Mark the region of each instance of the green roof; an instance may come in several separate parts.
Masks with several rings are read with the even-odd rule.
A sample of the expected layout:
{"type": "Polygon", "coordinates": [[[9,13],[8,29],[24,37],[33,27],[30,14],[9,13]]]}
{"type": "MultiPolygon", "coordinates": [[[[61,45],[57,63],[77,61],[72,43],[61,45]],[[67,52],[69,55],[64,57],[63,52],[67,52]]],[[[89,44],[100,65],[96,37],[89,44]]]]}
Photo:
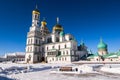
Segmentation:
{"type": "Polygon", "coordinates": [[[101,38],[100,42],[97,47],[99,49],[106,49],[107,48],[107,44],[105,44],[102,40],[101,38]]]}
{"type": "Polygon", "coordinates": [[[86,58],[90,59],[88,58],[93,58],[100,55],[97,54],[94,54],[92,55],[86,58]]]}
{"type": "Polygon", "coordinates": [[[119,56],[115,53],[110,53],[103,56],[105,58],[115,58],[119,56]]]}
{"type": "Polygon", "coordinates": [[[60,33],[60,36],[64,36],[64,32],[62,30],[60,33]]]}
{"type": "MultiPolygon", "coordinates": [[[[102,56],[105,58],[118,58],[116,57],[120,56],[120,52],[116,53],[110,53],[102,56]]],[[[93,58],[97,56],[99,56],[97,52],[96,54],[89,56],[88,59],[93,58]]]]}
{"type": "Polygon", "coordinates": [[[83,41],[82,39],[80,45],[83,46],[85,45],[83,41]]]}

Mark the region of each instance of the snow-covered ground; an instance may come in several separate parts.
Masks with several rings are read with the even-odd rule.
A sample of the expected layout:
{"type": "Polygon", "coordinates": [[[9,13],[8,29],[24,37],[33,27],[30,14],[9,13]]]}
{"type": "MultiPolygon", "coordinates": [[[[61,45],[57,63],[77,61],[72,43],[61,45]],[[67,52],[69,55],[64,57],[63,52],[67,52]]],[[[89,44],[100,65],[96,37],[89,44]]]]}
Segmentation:
{"type": "Polygon", "coordinates": [[[110,73],[119,74],[120,74],[120,65],[116,64],[118,65],[114,64],[115,65],[111,64],[113,65],[110,64],[108,65],[106,65],[101,68],[101,71],[110,73]]]}
{"type": "MultiPolygon", "coordinates": [[[[0,80],[12,80],[10,79],[15,80],[118,80],[120,79],[119,75],[120,77],[120,75],[110,74],[104,74],[100,73],[92,74],[94,73],[89,73],[78,75],[73,75],[69,74],[65,75],[61,74],[51,74],[50,72],[53,67],[65,66],[74,65],[72,64],[46,64],[42,63],[36,64],[24,64],[8,63],[0,63],[0,80]]],[[[95,65],[86,64],[84,65],[86,67],[83,67],[83,64],[82,67],[83,70],[84,68],[84,71],[88,71],[87,66],[91,67],[94,66],[99,66],[95,64],[95,65]]],[[[118,69],[119,66],[120,68],[120,65],[111,65],[111,67],[115,67],[113,68],[118,69]]],[[[106,65],[102,68],[106,67],[106,68],[110,66],[108,65],[106,65]]]]}

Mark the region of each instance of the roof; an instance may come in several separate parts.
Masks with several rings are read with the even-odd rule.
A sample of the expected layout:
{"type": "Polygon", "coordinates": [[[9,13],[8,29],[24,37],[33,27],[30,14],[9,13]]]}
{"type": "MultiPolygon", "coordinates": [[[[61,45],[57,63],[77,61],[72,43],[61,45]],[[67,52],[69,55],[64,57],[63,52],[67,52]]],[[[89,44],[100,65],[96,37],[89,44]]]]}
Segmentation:
{"type": "Polygon", "coordinates": [[[97,47],[99,49],[106,49],[107,48],[107,44],[102,41],[102,40],[101,38],[100,42],[97,47]]]}
{"type": "Polygon", "coordinates": [[[110,53],[103,56],[105,58],[117,58],[119,56],[115,53],[110,53]]]}
{"type": "Polygon", "coordinates": [[[90,56],[86,58],[89,58],[87,59],[93,58],[99,56],[97,53],[90,56]]]}
{"type": "MultiPolygon", "coordinates": [[[[118,58],[120,55],[120,51],[116,53],[110,53],[102,56],[105,58],[118,58]]],[[[88,59],[93,58],[100,55],[97,54],[96,52],[96,54],[89,56],[88,59]]]]}
{"type": "Polygon", "coordinates": [[[116,55],[120,56],[120,51],[116,53],[118,54],[116,55]]]}
{"type": "Polygon", "coordinates": [[[62,30],[60,33],[60,36],[64,36],[64,32],[62,30]]]}
{"type": "Polygon", "coordinates": [[[56,24],[53,28],[54,31],[63,31],[63,29],[61,25],[60,24],[56,24]]]}

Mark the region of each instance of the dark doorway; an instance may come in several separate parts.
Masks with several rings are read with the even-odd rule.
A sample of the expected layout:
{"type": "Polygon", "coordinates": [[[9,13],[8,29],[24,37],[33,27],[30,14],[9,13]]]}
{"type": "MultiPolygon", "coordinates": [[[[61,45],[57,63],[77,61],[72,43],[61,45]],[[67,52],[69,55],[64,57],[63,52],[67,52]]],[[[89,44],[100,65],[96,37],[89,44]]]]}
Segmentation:
{"type": "Polygon", "coordinates": [[[45,61],[45,58],[43,57],[42,56],[41,61],[45,61]]]}

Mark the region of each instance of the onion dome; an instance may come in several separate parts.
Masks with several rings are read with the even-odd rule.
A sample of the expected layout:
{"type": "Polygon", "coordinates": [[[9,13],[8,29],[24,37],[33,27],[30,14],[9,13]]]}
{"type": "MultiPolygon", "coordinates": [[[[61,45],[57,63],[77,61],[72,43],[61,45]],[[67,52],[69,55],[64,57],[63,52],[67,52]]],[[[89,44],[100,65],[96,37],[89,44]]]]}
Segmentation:
{"type": "Polygon", "coordinates": [[[46,26],[47,25],[47,21],[46,23],[45,18],[42,22],[41,20],[41,25],[46,26]]]}
{"type": "Polygon", "coordinates": [[[36,9],[32,11],[32,14],[40,14],[39,10],[37,9],[36,9]]]}
{"type": "Polygon", "coordinates": [[[53,28],[54,31],[63,31],[63,29],[61,25],[60,24],[56,24],[53,28]]]}
{"type": "Polygon", "coordinates": [[[101,38],[100,42],[97,47],[99,49],[107,49],[107,44],[105,44],[102,40],[101,38]]]}
{"type": "Polygon", "coordinates": [[[60,36],[64,36],[64,32],[62,30],[60,33],[60,36]]]}
{"type": "Polygon", "coordinates": [[[82,46],[86,46],[85,45],[82,39],[80,45],[82,46]]]}
{"type": "Polygon", "coordinates": [[[59,24],[59,18],[57,16],[57,24],[53,27],[53,31],[63,31],[63,27],[59,24]]]}
{"type": "Polygon", "coordinates": [[[32,12],[32,14],[40,14],[40,12],[37,8],[37,4],[36,6],[36,10],[35,8],[32,12]]]}

